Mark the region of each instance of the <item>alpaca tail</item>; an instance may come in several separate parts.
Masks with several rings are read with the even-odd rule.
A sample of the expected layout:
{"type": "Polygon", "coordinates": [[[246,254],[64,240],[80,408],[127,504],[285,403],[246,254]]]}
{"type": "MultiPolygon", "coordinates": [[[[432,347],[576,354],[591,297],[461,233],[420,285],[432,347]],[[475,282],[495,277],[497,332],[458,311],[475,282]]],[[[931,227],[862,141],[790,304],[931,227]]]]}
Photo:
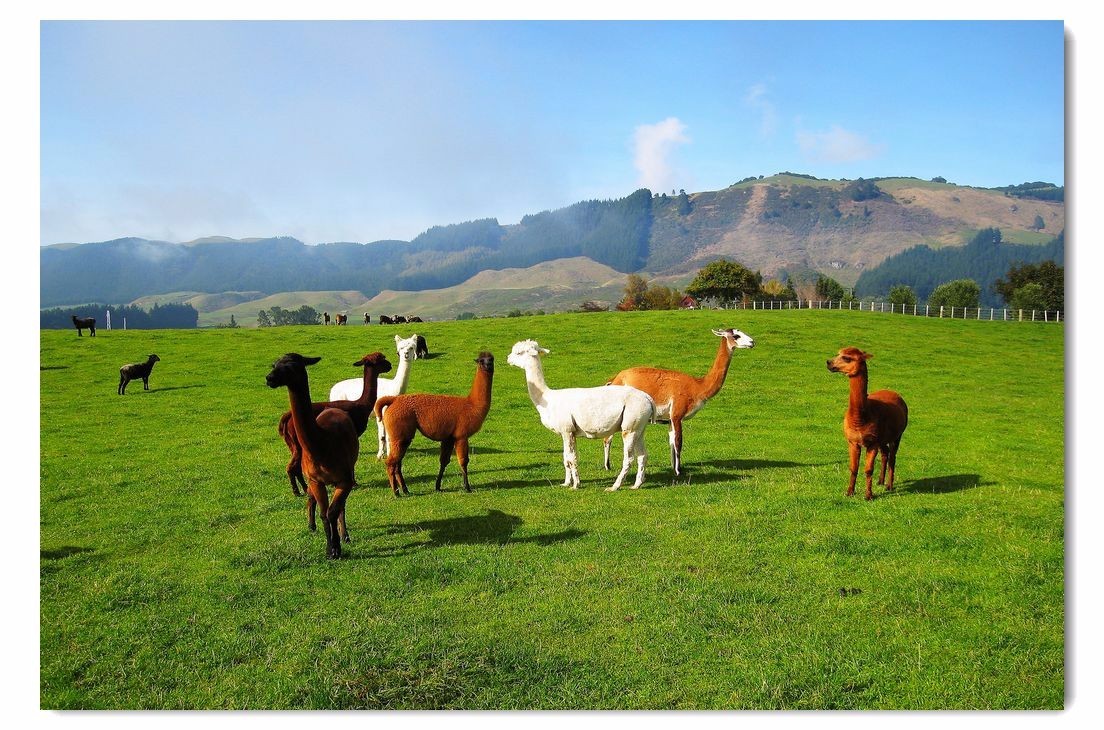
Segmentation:
{"type": "Polygon", "coordinates": [[[392,404],[392,402],[398,397],[393,395],[378,397],[374,407],[374,413],[377,420],[382,422],[382,413],[384,409],[392,404]]]}

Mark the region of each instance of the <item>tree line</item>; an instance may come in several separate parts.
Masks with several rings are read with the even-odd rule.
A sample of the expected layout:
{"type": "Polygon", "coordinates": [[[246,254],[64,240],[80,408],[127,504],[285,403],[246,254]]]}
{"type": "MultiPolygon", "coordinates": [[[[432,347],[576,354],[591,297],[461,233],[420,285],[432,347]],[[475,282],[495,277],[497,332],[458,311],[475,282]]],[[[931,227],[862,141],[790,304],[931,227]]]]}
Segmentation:
{"type": "Polygon", "coordinates": [[[73,327],[73,315],[83,318],[92,317],[96,319],[97,327],[107,329],[107,314],[110,310],[112,328],[117,329],[129,329],[188,329],[198,327],[199,312],[190,304],[156,304],[148,310],[134,305],[112,305],[95,303],[71,307],[62,307],[40,310],[40,329],[64,329],[73,327]]]}

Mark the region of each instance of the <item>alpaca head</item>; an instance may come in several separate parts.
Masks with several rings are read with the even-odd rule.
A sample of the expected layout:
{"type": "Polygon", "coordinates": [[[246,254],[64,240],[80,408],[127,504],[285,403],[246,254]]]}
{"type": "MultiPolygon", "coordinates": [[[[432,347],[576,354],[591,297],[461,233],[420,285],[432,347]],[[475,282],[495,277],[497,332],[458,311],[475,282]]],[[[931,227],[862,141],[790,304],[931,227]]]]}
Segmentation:
{"type": "Polygon", "coordinates": [[[721,330],[712,330],[714,335],[724,338],[727,344],[730,353],[735,349],[749,349],[754,347],[754,340],[744,332],[730,328],[721,330]]]}
{"type": "Polygon", "coordinates": [[[287,353],[274,363],[270,372],[266,377],[266,383],[271,389],[283,386],[301,385],[307,382],[306,366],[315,364],[320,361],[320,357],[308,357],[295,353],[287,353]]]}
{"type": "Polygon", "coordinates": [[[551,352],[547,349],[543,348],[535,341],[531,339],[517,342],[513,347],[507,359],[508,364],[525,369],[535,361],[539,363],[541,354],[547,354],[551,352]]]}
{"type": "Polygon", "coordinates": [[[866,353],[855,347],[847,347],[840,350],[836,357],[827,360],[826,364],[829,371],[843,373],[852,378],[866,370],[865,361],[873,357],[872,354],[866,353]]]}
{"type": "Polygon", "coordinates": [[[161,361],[160,360],[160,358],[155,354],[150,354],[148,357],[148,362],[152,363],[161,361]]]}
{"type": "Polygon", "coordinates": [[[488,373],[493,374],[494,370],[494,357],[490,352],[484,351],[479,354],[479,356],[474,361],[480,369],[488,373]]]}
{"type": "Polygon", "coordinates": [[[415,357],[417,342],[417,334],[413,334],[409,338],[403,339],[398,335],[394,337],[398,354],[400,361],[412,361],[415,357]]]}
{"type": "Polygon", "coordinates": [[[392,365],[381,352],[376,352],[364,356],[352,365],[356,367],[370,367],[377,375],[391,371],[392,365]]]}

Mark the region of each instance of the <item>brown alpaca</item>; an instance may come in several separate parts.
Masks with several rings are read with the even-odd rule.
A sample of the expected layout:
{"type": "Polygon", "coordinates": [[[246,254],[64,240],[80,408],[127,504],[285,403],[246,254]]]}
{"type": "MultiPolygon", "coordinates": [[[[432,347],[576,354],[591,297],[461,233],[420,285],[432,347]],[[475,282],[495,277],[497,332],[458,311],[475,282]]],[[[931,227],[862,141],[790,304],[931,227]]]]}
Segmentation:
{"type": "MultiPolygon", "coordinates": [[[[700,379],[678,371],[647,367],[634,367],[622,371],[606,384],[627,385],[636,388],[650,395],[656,406],[656,422],[670,422],[669,442],[675,476],[682,474],[681,452],[683,439],[682,424],[696,414],[723,386],[735,350],[754,347],[754,340],[743,332],[734,329],[712,330],[722,340],[710,371],[700,379]]],[[[610,443],[613,437],[609,435],[604,442],[604,467],[610,469],[610,443]]]]}
{"type": "Polygon", "coordinates": [[[347,540],[345,521],[345,505],[349,492],[355,484],[354,470],[359,451],[359,440],[350,414],[337,408],[328,408],[315,415],[310,397],[306,366],[316,363],[321,359],[305,357],[296,353],[289,353],[278,359],[265,379],[270,388],[287,387],[291,409],[291,421],[294,425],[302,451],[301,456],[302,469],[307,479],[309,496],[320,506],[326,534],[328,557],[336,559],[342,555],[341,540],[347,540]],[[334,485],[332,500],[328,499],[327,485],[334,485]]]}
{"type": "Polygon", "coordinates": [[[886,485],[886,492],[893,490],[896,457],[902,436],[908,422],[908,407],[898,393],[888,390],[881,390],[868,395],[868,370],[866,361],[874,356],[853,347],[848,347],[840,350],[837,356],[826,361],[828,371],[845,373],[849,378],[850,388],[849,405],[844,417],[843,430],[850,447],[850,473],[847,496],[853,496],[861,451],[864,446],[867,450],[865,468],[866,500],[872,499],[872,477],[875,459],[880,452],[882,458],[879,485],[886,485]],[[886,484],[887,465],[889,478],[886,484]]]}
{"type": "Polygon", "coordinates": [[[390,484],[395,496],[409,493],[401,468],[403,458],[416,432],[441,443],[439,472],[436,481],[435,489],[440,492],[442,478],[454,446],[461,472],[464,490],[471,492],[467,469],[469,458],[469,438],[479,431],[489,411],[491,400],[491,388],[494,369],[494,357],[488,352],[482,352],[475,361],[477,367],[471,391],[467,397],[446,395],[406,394],[378,398],[375,408],[376,417],[384,424],[389,448],[386,464],[390,484]]]}
{"type": "MultiPolygon", "coordinates": [[[[352,419],[358,438],[366,429],[375,404],[379,375],[391,371],[392,365],[382,353],[377,352],[365,356],[352,365],[364,368],[361,397],[352,401],[344,400],[316,403],[311,403],[315,417],[327,408],[335,408],[347,412],[352,419]]],[[[286,411],[281,418],[278,427],[278,431],[292,455],[285,469],[294,494],[300,496],[299,484],[306,490],[306,485],[301,466],[301,449],[292,418],[292,411],[286,411]]],[[[312,531],[316,529],[315,522],[315,502],[308,492],[307,506],[308,528],[312,531]]],[[[347,532],[344,536],[346,542],[349,542],[347,532]]]]}

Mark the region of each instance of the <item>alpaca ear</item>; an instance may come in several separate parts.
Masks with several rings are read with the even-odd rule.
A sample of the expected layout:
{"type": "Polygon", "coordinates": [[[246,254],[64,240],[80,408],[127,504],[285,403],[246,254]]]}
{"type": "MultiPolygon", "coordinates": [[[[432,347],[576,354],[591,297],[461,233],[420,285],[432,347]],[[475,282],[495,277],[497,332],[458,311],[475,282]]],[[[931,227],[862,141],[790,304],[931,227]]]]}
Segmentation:
{"type": "Polygon", "coordinates": [[[550,354],[551,352],[550,350],[546,348],[542,347],[538,348],[539,352],[545,354],[550,354]]]}
{"type": "Polygon", "coordinates": [[[395,335],[394,338],[397,345],[401,340],[401,338],[399,335],[395,335]]]}
{"type": "Polygon", "coordinates": [[[868,353],[864,352],[863,354],[862,352],[862,358],[865,362],[865,360],[873,359],[874,355],[872,353],[868,353]]]}
{"type": "Polygon", "coordinates": [[[722,330],[712,329],[714,330],[711,330],[713,334],[720,337],[724,337],[726,335],[726,331],[722,330]]]}
{"type": "Polygon", "coordinates": [[[303,357],[303,361],[305,365],[312,365],[318,363],[321,359],[320,355],[319,357],[303,357]]]}

